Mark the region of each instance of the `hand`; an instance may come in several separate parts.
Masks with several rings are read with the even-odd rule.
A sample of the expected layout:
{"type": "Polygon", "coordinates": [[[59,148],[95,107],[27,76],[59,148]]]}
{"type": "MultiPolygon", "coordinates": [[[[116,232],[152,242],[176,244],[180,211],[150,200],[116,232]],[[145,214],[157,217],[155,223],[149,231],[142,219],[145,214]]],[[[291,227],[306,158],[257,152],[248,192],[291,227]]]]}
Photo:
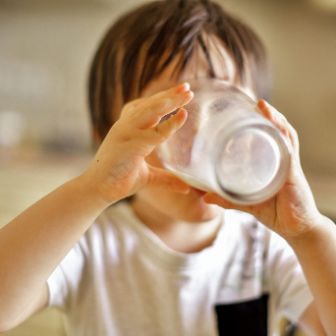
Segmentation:
{"type": "Polygon", "coordinates": [[[146,185],[161,185],[172,190],[182,192],[188,192],[189,186],[165,170],[153,167],[146,162],[146,158],[158,145],[164,141],[183,125],[187,117],[187,111],[181,107],[187,104],[194,97],[187,82],[172,89],[158,93],[150,97],[137,99],[128,103],[123,107],[120,118],[112,127],[98,150],[94,159],[87,171],[82,176],[105,202],[112,203],[133,194],[146,185]],[[163,117],[177,110],[177,112],[168,118],[163,117]]]}
{"type": "Polygon", "coordinates": [[[282,133],[289,141],[292,147],[292,151],[289,174],[287,179],[280,191],[272,198],[262,203],[256,205],[246,206],[237,205],[224,199],[216,194],[209,193],[204,196],[205,202],[216,204],[226,208],[235,209],[250,213],[260,221],[274,231],[286,238],[293,238],[311,229],[321,216],[317,209],[312,193],[301,167],[299,153],[299,143],[297,133],[282,114],[263,100],[259,100],[258,107],[263,116],[271,121],[282,133]]]}

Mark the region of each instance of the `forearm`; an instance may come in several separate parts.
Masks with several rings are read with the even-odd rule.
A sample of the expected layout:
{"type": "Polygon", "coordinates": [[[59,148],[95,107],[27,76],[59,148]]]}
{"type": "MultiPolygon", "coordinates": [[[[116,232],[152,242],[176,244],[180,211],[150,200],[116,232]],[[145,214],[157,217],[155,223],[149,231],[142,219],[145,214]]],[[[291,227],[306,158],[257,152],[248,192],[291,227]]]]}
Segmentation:
{"type": "Polygon", "coordinates": [[[63,185],[36,203],[0,230],[0,311],[3,319],[13,318],[18,314],[38,295],[47,279],[57,265],[99,214],[103,211],[107,204],[99,199],[88,184],[82,183],[84,178],[76,178],[63,185]]]}
{"type": "Polygon", "coordinates": [[[336,329],[336,322],[335,318],[336,310],[336,269],[335,265],[336,259],[336,226],[331,220],[321,215],[312,231],[294,239],[289,239],[288,241],[294,250],[302,267],[313,295],[316,307],[323,326],[328,335],[333,335],[336,329]]]}

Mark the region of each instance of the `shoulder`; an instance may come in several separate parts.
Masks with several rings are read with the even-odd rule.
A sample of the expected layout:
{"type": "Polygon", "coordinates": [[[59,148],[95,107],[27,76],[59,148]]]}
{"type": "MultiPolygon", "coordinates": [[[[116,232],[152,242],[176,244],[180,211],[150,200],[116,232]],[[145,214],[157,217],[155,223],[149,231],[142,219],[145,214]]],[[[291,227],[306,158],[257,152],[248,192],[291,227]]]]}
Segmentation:
{"type": "Polygon", "coordinates": [[[128,203],[126,202],[119,202],[105,210],[96,220],[81,239],[80,244],[87,252],[90,256],[95,255],[104,254],[104,255],[108,254],[111,256],[120,254],[120,250],[128,248],[133,245],[138,238],[136,233],[133,227],[136,220],[132,211],[128,203]]]}

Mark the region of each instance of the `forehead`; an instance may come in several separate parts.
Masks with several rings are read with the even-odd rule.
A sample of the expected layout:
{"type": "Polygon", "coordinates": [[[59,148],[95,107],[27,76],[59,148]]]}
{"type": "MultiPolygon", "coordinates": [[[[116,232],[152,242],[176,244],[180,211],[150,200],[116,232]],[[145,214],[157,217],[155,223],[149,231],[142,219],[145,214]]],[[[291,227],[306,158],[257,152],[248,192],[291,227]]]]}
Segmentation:
{"type": "MultiPolygon", "coordinates": [[[[177,77],[175,74],[175,70],[179,61],[179,55],[174,59],[159,76],[151,80],[144,89],[141,94],[141,96],[148,96],[162,90],[170,88],[180,82],[196,79],[205,78],[209,78],[209,63],[200,47],[198,45],[194,51],[188,64],[183,71],[177,77]]],[[[211,60],[216,78],[223,80],[234,85],[237,80],[237,70],[231,56],[219,40],[214,36],[212,37],[207,37],[207,47],[211,60]]]]}
{"type": "MultiPolygon", "coordinates": [[[[209,62],[206,58],[204,53],[198,45],[192,56],[190,61],[182,73],[176,76],[174,71],[179,61],[178,55],[159,76],[150,81],[141,93],[142,98],[148,96],[169,88],[181,82],[185,81],[211,77],[209,76],[209,62]]],[[[256,97],[253,87],[250,74],[246,74],[246,79],[245,83],[240,83],[238,70],[232,57],[226,49],[222,42],[215,36],[207,36],[207,47],[214,70],[215,78],[226,82],[226,83],[237,87],[243,91],[252,98],[255,99],[256,97]]]]}

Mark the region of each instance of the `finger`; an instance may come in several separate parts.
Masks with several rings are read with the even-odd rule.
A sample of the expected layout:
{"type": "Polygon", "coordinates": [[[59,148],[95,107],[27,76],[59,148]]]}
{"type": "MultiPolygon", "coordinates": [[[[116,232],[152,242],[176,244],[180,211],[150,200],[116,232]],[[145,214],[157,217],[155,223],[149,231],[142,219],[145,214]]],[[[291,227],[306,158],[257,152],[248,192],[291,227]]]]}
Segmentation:
{"type": "Polygon", "coordinates": [[[190,186],[179,179],[169,172],[163,169],[158,168],[151,166],[149,166],[149,174],[148,185],[150,186],[161,187],[172,191],[181,193],[186,194],[190,191],[190,186]]]}
{"type": "Polygon", "coordinates": [[[182,108],[180,108],[177,112],[168,119],[165,120],[155,127],[152,132],[155,132],[158,136],[159,134],[159,140],[160,142],[164,141],[168,138],[180,128],[182,127],[186,120],[188,116],[188,114],[186,110],[182,108]]]}
{"type": "Polygon", "coordinates": [[[141,103],[137,103],[137,106],[129,113],[128,118],[130,118],[135,127],[142,129],[147,129],[155,126],[159,124],[162,118],[177,110],[179,108],[185,105],[193,98],[193,94],[190,90],[190,86],[187,82],[172,89],[167,90],[146,98],[143,98],[141,103]]]}
{"type": "Polygon", "coordinates": [[[226,209],[233,209],[249,213],[253,215],[256,215],[256,210],[254,206],[236,204],[229,201],[218,195],[214,193],[208,193],[203,196],[203,199],[206,203],[210,204],[214,204],[222,207],[226,209]]]}
{"type": "Polygon", "coordinates": [[[287,120],[284,115],[277,111],[274,107],[269,104],[264,100],[259,100],[258,105],[258,107],[264,116],[266,118],[272,122],[282,133],[288,137],[289,137],[288,121],[287,120]]]}
{"type": "Polygon", "coordinates": [[[161,123],[155,127],[141,132],[142,132],[141,137],[137,137],[137,144],[142,145],[150,146],[151,150],[150,151],[154,150],[154,148],[160,144],[165,141],[177,131],[181,127],[182,127],[188,116],[187,111],[181,107],[173,116],[161,123]]]}
{"type": "Polygon", "coordinates": [[[172,116],[169,120],[166,120],[162,123],[153,128],[146,130],[131,130],[127,132],[122,133],[119,138],[122,142],[127,144],[129,147],[128,152],[145,157],[152,153],[158,145],[165,141],[183,125],[187,118],[187,111],[184,109],[179,109],[176,114],[172,116]],[[131,145],[128,144],[131,142],[131,145]]]}
{"type": "Polygon", "coordinates": [[[211,204],[215,204],[228,209],[233,209],[231,208],[237,209],[238,206],[214,193],[208,193],[204,195],[203,198],[205,202],[211,204]]]}
{"type": "Polygon", "coordinates": [[[150,106],[151,102],[152,102],[158,99],[162,101],[163,99],[163,103],[164,105],[164,100],[168,98],[166,97],[182,94],[186,92],[190,91],[190,84],[187,82],[185,82],[167,90],[161,91],[148,97],[143,97],[137,98],[128,102],[123,106],[123,111],[122,109],[121,115],[128,114],[134,115],[135,114],[137,109],[143,109],[149,106],[150,106]]]}
{"type": "Polygon", "coordinates": [[[278,111],[272,106],[264,100],[260,100],[258,103],[258,107],[264,116],[274,124],[290,141],[293,145],[296,150],[298,151],[299,144],[297,132],[296,131],[293,127],[288,121],[285,116],[278,111]]]}

